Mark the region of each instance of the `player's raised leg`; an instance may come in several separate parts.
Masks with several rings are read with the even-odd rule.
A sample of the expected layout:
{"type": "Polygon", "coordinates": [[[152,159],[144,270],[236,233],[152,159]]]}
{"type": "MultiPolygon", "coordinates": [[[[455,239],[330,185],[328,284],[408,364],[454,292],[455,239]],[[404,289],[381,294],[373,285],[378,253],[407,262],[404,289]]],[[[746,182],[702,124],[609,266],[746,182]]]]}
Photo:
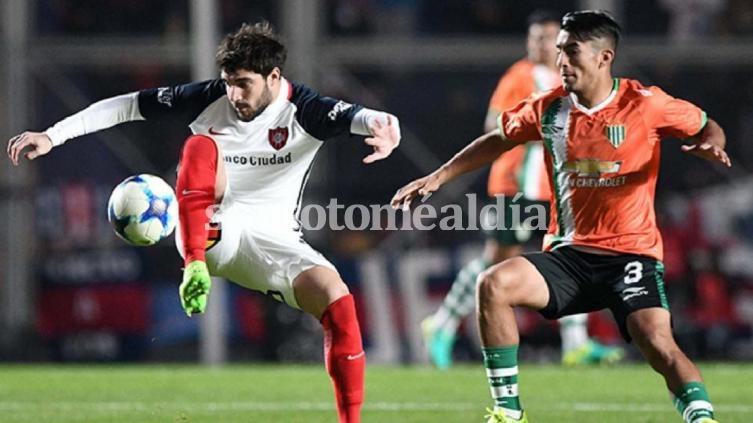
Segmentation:
{"type": "Polygon", "coordinates": [[[179,289],[182,306],[189,316],[195,313],[201,313],[205,310],[211,281],[206,264],[205,251],[208,234],[207,227],[210,217],[209,209],[221,199],[226,183],[223,163],[219,158],[219,149],[212,138],[202,135],[192,135],[185,141],[181,154],[176,185],[176,193],[179,205],[179,228],[183,246],[185,268],[182,282],[179,289]]]}
{"type": "Polygon", "coordinates": [[[715,423],[713,409],[699,370],[681,350],[674,340],[671,330],[669,311],[663,308],[655,307],[635,311],[627,317],[627,328],[636,345],[654,370],[661,374],[665,379],[667,387],[673,395],[674,404],[686,423],[715,423]]]}
{"type": "Polygon", "coordinates": [[[364,397],[365,355],[353,297],[345,284],[335,271],[324,266],[315,266],[298,275],[292,283],[297,303],[301,308],[319,319],[324,329],[325,366],[333,382],[339,419],[340,423],[360,423],[360,410],[364,397]]]}
{"type": "Polygon", "coordinates": [[[538,310],[544,308],[549,300],[549,289],[543,277],[532,263],[521,257],[516,257],[493,266],[480,275],[478,282],[478,322],[484,362],[494,403],[494,408],[488,417],[488,423],[527,422],[518,394],[518,355],[519,335],[513,307],[524,306],[538,310]]]}

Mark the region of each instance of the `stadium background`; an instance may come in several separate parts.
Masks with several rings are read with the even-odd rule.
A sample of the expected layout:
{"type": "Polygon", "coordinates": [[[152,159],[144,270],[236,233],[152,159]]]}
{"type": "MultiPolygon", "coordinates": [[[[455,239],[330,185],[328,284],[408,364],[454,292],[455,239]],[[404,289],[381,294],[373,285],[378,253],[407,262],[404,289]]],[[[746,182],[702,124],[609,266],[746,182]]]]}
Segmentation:
{"type": "MultiPolygon", "coordinates": [[[[616,74],[636,78],[699,104],[726,129],[733,169],[727,171],[681,154],[678,141],[665,141],[656,207],[665,239],[667,282],[678,340],[694,359],[753,360],[753,149],[753,2],[742,0],[717,0],[689,3],[678,0],[585,1],[403,0],[288,0],[284,1],[132,0],[2,0],[0,128],[6,139],[25,129],[39,130],[98,99],[143,88],[186,82],[206,68],[218,38],[243,23],[267,19],[278,27],[291,52],[285,74],[324,93],[395,113],[403,125],[404,142],[389,160],[365,167],[359,159],[367,153],[357,137],[332,140],[321,149],[304,202],[326,206],[332,197],[342,204],[386,204],[396,188],[440,164],[481,131],[487,102],[501,72],[524,54],[525,16],[539,6],[563,11],[595,7],[612,10],[623,25],[626,38],[618,54],[616,74]]],[[[149,249],[129,248],[114,236],[106,220],[105,205],[112,186],[132,173],[150,172],[174,182],[175,161],[188,128],[175,124],[139,122],[78,139],[34,163],[12,168],[7,158],[0,168],[0,358],[5,361],[294,362],[321,361],[320,329],[312,318],[229,284],[217,284],[210,314],[201,318],[185,319],[176,296],[181,263],[170,241],[149,249]]],[[[309,233],[308,240],[335,263],[356,294],[371,363],[411,363],[424,361],[418,322],[436,306],[462,264],[480,250],[481,234],[471,231],[320,231],[309,233]]],[[[558,357],[557,328],[528,313],[520,313],[525,360],[552,361],[558,357]]],[[[466,204],[466,192],[484,198],[486,173],[481,171],[457,181],[432,198],[432,205],[466,204]]],[[[606,342],[620,342],[610,316],[598,315],[590,320],[592,332],[606,342]]],[[[479,358],[471,321],[459,342],[458,359],[479,358]]]]}

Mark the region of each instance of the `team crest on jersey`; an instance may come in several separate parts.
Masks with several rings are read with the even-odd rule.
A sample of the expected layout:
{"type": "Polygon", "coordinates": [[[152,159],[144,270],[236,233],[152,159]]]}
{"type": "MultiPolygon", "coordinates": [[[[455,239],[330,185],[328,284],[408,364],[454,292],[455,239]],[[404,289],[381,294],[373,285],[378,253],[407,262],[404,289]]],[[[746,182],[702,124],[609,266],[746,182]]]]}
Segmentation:
{"type": "Polygon", "coordinates": [[[617,125],[607,125],[605,131],[606,131],[606,135],[609,141],[613,146],[613,147],[617,148],[624,142],[626,135],[626,130],[625,125],[619,124],[617,125]]]}
{"type": "Polygon", "coordinates": [[[276,127],[278,128],[269,129],[268,135],[268,139],[270,144],[275,150],[279,150],[283,148],[286,144],[288,139],[289,132],[287,127],[276,127]]]}

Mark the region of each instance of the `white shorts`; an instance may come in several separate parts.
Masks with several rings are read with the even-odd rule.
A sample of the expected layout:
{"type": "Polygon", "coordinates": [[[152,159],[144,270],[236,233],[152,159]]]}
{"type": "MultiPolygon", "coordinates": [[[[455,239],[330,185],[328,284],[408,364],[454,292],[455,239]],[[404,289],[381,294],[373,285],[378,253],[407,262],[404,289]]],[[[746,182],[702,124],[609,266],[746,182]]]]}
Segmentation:
{"type": "MultiPolygon", "coordinates": [[[[219,230],[213,232],[210,238],[219,238],[213,246],[211,240],[206,255],[207,266],[211,275],[225,278],[244,287],[264,293],[295,308],[300,308],[295,298],[293,290],[293,281],[302,272],[316,266],[324,266],[336,272],[335,267],[321,254],[304,241],[299,231],[294,231],[292,225],[286,228],[270,223],[279,220],[279,216],[269,216],[269,219],[261,219],[259,215],[253,215],[243,208],[223,205],[222,214],[216,219],[220,224],[219,230]]],[[[176,244],[181,255],[183,251],[179,231],[176,231],[176,244]]]]}

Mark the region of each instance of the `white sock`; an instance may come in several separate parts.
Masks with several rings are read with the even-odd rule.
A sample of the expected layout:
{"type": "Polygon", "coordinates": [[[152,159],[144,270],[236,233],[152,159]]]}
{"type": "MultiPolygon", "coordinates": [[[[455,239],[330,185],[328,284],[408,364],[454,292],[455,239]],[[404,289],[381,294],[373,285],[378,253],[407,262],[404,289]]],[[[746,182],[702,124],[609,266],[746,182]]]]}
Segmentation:
{"type": "Polygon", "coordinates": [[[588,342],[587,323],[587,314],[575,314],[577,315],[566,316],[559,319],[560,331],[562,346],[562,352],[563,354],[576,349],[584,345],[588,342]]]}

